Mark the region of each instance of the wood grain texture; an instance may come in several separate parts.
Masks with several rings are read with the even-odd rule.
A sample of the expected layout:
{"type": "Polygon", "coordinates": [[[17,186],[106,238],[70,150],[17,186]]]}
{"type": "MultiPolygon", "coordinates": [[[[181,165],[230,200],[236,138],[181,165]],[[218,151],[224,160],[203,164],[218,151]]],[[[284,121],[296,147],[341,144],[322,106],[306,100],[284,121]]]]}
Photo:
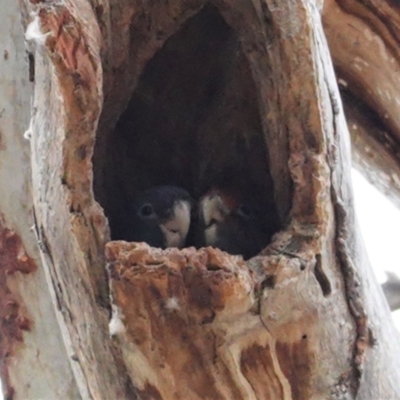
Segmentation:
{"type": "Polygon", "coordinates": [[[400,36],[399,5],[394,1],[384,1],[380,2],[340,1],[329,0],[324,3],[323,16],[324,27],[336,72],[343,92],[345,112],[352,138],[353,147],[352,151],[355,164],[367,179],[399,206],[399,166],[400,122],[399,117],[400,103],[398,96],[400,81],[400,65],[399,40],[400,36]]]}

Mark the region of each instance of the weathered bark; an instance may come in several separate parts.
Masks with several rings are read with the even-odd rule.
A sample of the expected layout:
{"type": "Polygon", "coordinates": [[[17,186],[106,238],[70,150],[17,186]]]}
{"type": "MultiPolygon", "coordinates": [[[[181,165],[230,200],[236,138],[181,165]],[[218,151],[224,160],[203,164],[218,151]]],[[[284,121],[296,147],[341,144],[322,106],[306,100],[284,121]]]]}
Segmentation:
{"type": "Polygon", "coordinates": [[[344,106],[353,145],[353,161],[363,174],[398,206],[400,206],[400,121],[399,112],[400,102],[398,95],[400,88],[400,28],[399,5],[394,1],[378,1],[374,0],[360,1],[326,0],[324,4],[323,17],[324,27],[338,78],[344,97],[344,106]]]}
{"type": "MultiPolygon", "coordinates": [[[[400,208],[400,127],[399,112],[400,102],[397,95],[400,88],[400,69],[399,48],[400,28],[399,7],[395,2],[357,1],[340,1],[328,0],[324,3],[323,22],[339,83],[347,121],[351,136],[353,163],[371,183],[392,200],[400,208]]],[[[392,280],[383,287],[391,309],[397,308],[397,298],[400,294],[395,282],[392,280]]]]}
{"type": "MultiPolygon", "coordinates": [[[[84,0],[54,4],[20,1],[35,66],[34,91],[30,129],[30,171],[26,146],[24,150],[19,126],[6,137],[26,158],[19,163],[27,167],[15,174],[26,185],[32,184],[32,195],[21,185],[21,194],[11,207],[0,201],[0,210],[5,216],[2,246],[10,238],[9,228],[15,226],[30,257],[24,255],[17,240],[8,254],[13,270],[30,273],[13,279],[3,271],[4,293],[18,297],[19,311],[10,318],[19,335],[13,339],[12,332],[1,343],[5,389],[16,398],[172,399],[242,399],[400,398],[400,343],[381,290],[372,273],[355,226],[350,179],[349,136],[317,5],[308,1],[289,2],[222,0],[217,1],[181,0],[153,3],[137,0],[95,3],[84,0]],[[248,262],[215,249],[158,250],[142,244],[109,241],[118,225],[121,205],[146,185],[169,183],[181,184],[196,195],[234,172],[240,190],[255,186],[271,219],[280,229],[266,249],[248,262]],[[41,353],[43,368],[37,371],[35,388],[43,386],[44,377],[53,380],[51,387],[32,390],[25,374],[10,362],[18,359],[31,371],[35,365],[34,353],[41,353]],[[44,330],[48,319],[54,343],[65,340],[54,355],[43,343],[51,335],[44,330]],[[31,204],[39,246],[35,248],[29,211],[31,204]],[[67,380],[65,392],[57,393],[62,378],[67,380]],[[37,295],[41,306],[34,308],[30,300],[37,295]],[[54,356],[60,363],[48,371],[54,356]],[[46,290],[37,286],[46,276],[46,290]],[[19,351],[17,340],[24,340],[24,349],[19,351]],[[53,300],[57,323],[49,307],[53,300]]],[[[368,108],[378,104],[392,131],[396,131],[398,115],[393,103],[371,93],[368,108]]],[[[323,21],[331,44],[339,27],[334,25],[337,3],[326,2],[323,21]]],[[[372,131],[379,135],[381,126],[361,123],[365,113],[350,100],[349,113],[369,136],[372,131]]],[[[352,77],[339,43],[333,41],[332,50],[338,70],[352,77]]],[[[384,28],[374,31],[396,51],[398,41],[392,24],[391,37],[384,28]]],[[[11,170],[0,181],[0,190],[8,192],[11,170]]],[[[361,14],[365,10],[354,0],[345,4],[361,14]]],[[[363,19],[370,26],[386,16],[376,12],[374,19],[363,19]]],[[[379,67],[370,73],[385,80],[379,67]]],[[[6,145],[2,152],[11,157],[13,148],[6,145]]],[[[10,319],[3,316],[2,337],[10,319]]],[[[358,82],[368,93],[369,80],[358,82]]],[[[20,84],[26,102],[26,85],[20,84]]],[[[24,102],[23,111],[27,117],[28,107],[24,102]]]]}
{"type": "Polygon", "coordinates": [[[1,48],[0,79],[0,174],[0,348],[1,375],[4,398],[35,399],[79,399],[78,388],[71,369],[69,357],[71,354],[66,351],[56,317],[53,303],[48,289],[37,246],[37,240],[31,228],[34,223],[32,212],[33,206],[31,187],[30,144],[24,137],[24,131],[28,128],[31,111],[32,84],[29,80],[28,65],[28,55],[25,50],[23,32],[18,4],[13,1],[1,1],[0,26],[1,48]]]}

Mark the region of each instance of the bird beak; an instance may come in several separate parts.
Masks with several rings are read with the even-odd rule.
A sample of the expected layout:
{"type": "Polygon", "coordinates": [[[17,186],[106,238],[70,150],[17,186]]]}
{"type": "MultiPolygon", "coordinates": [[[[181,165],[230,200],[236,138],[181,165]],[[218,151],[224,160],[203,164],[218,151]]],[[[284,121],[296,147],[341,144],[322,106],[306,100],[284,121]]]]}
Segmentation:
{"type": "Polygon", "coordinates": [[[215,193],[210,194],[205,196],[201,199],[199,207],[200,216],[204,223],[206,229],[219,222],[222,222],[230,212],[219,195],[215,193]]]}
{"type": "Polygon", "coordinates": [[[186,201],[179,201],[174,204],[172,215],[169,219],[160,224],[160,228],[164,234],[165,240],[165,247],[175,247],[180,248],[184,247],[187,235],[189,230],[191,217],[190,213],[191,209],[190,204],[186,201]]]}

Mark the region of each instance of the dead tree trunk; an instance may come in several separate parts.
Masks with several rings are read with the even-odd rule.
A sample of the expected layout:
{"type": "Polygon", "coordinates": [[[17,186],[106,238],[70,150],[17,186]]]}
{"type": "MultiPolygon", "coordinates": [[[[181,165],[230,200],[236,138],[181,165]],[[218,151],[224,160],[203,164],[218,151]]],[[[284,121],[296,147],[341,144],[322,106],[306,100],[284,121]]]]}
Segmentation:
{"type": "Polygon", "coordinates": [[[15,3],[4,0],[0,29],[14,34],[4,45],[0,84],[8,97],[1,100],[0,227],[0,330],[3,389],[8,399],[297,399],[400,399],[400,341],[381,290],[372,273],[355,224],[350,177],[350,139],[322,23],[321,12],[338,76],[346,90],[344,101],[349,122],[360,129],[352,129],[361,164],[367,162],[370,170],[388,171],[393,164],[393,181],[398,168],[398,103],[395,93],[399,81],[399,37],[392,2],[322,1],[204,0],[69,2],[19,1],[28,45],[30,70],[21,60],[24,52],[15,3]],[[145,245],[110,240],[124,216],[120,209],[140,189],[163,183],[179,184],[198,196],[213,182],[233,177],[240,191],[250,186],[260,195],[267,214],[276,220],[278,232],[260,254],[247,262],[216,249],[155,249],[145,245]],[[365,41],[372,36],[380,55],[373,69],[365,41]],[[344,32],[359,23],[364,36],[357,38],[357,47],[344,32]],[[373,163],[365,154],[390,154],[390,161],[373,163]],[[375,111],[370,125],[365,109],[375,111]],[[22,139],[24,125],[30,145],[22,139]],[[369,153],[366,142],[375,143],[369,153]]]}

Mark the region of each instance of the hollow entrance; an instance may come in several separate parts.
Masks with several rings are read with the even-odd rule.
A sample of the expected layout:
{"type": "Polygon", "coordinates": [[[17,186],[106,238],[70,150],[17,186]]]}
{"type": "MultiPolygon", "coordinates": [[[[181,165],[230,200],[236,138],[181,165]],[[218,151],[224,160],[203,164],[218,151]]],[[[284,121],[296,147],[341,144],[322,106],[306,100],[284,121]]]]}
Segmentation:
{"type": "Polygon", "coordinates": [[[258,108],[257,93],[247,59],[243,53],[236,33],[228,26],[215,8],[207,6],[189,21],[165,43],[161,50],[148,62],[133,93],[128,106],[107,141],[106,156],[94,162],[101,163],[104,172],[101,187],[97,187],[95,178],[95,193],[109,219],[112,240],[123,239],[127,205],[139,191],[159,185],[175,185],[185,188],[196,199],[213,186],[222,186],[235,189],[259,204],[266,222],[276,231],[279,226],[274,200],[272,182],[269,170],[267,150],[258,108]]]}

